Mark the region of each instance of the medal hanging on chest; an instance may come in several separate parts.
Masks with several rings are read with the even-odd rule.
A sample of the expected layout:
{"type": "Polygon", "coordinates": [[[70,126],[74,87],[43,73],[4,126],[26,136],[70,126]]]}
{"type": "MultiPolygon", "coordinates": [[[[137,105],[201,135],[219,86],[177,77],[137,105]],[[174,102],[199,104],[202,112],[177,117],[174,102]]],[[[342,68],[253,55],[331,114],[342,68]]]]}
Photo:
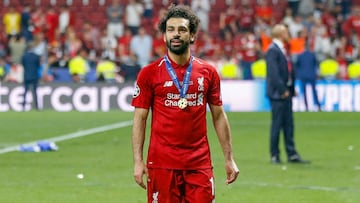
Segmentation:
{"type": "Polygon", "coordinates": [[[178,102],[178,107],[181,109],[185,109],[187,107],[187,103],[188,103],[186,98],[180,98],[178,102]]]}
{"type": "Polygon", "coordinates": [[[189,85],[191,72],[192,70],[192,65],[193,57],[192,57],[188,67],[185,74],[182,86],[181,85],[177,76],[167,56],[164,56],[164,59],[166,64],[166,68],[171,78],[174,83],[180,94],[180,98],[178,101],[178,106],[180,109],[184,109],[187,107],[188,103],[187,99],[185,98],[189,85]]]}

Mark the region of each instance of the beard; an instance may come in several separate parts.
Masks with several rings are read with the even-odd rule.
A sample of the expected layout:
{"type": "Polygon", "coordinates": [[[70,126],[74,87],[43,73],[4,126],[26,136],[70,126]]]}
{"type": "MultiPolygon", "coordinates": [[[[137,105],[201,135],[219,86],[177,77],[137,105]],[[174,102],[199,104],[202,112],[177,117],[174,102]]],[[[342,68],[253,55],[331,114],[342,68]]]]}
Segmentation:
{"type": "Polygon", "coordinates": [[[175,46],[171,45],[171,41],[173,40],[168,40],[167,38],[166,43],[167,47],[169,50],[171,52],[177,55],[181,55],[185,53],[188,49],[190,45],[190,41],[186,41],[178,39],[176,39],[181,41],[181,45],[179,45],[175,46]]]}

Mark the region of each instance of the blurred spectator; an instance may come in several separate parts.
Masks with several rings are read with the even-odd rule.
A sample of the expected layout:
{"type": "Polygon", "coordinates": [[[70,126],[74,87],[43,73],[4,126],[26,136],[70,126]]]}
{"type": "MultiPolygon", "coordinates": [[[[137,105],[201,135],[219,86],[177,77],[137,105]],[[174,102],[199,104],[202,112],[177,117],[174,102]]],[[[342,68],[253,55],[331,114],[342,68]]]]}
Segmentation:
{"type": "Polygon", "coordinates": [[[10,65],[7,62],[5,58],[6,57],[0,57],[0,82],[2,82],[6,76],[10,69],[10,65]]]}
{"type": "Polygon", "coordinates": [[[117,52],[117,57],[118,55],[121,61],[123,57],[126,57],[130,55],[130,43],[133,36],[131,30],[129,28],[125,28],[124,35],[118,39],[117,52]]]}
{"type": "Polygon", "coordinates": [[[163,16],[166,14],[167,10],[164,8],[160,8],[158,11],[158,15],[155,16],[152,21],[153,26],[153,30],[158,30],[158,25],[163,16]]]}
{"type": "Polygon", "coordinates": [[[43,11],[42,7],[37,7],[31,15],[32,29],[32,33],[33,35],[44,32],[45,31],[46,21],[44,10],[43,11]]]}
{"type": "Polygon", "coordinates": [[[16,10],[14,6],[10,5],[5,11],[3,18],[2,18],[6,34],[8,39],[9,39],[13,36],[19,35],[20,34],[21,24],[21,17],[20,13],[16,10]]]}
{"type": "Polygon", "coordinates": [[[354,46],[353,42],[348,38],[344,36],[342,36],[340,40],[340,44],[339,49],[343,51],[344,53],[345,58],[348,64],[355,60],[355,59],[359,52],[358,47],[354,46]]]}
{"type": "Polygon", "coordinates": [[[224,40],[223,40],[219,42],[220,50],[220,55],[222,56],[233,57],[235,53],[235,50],[233,49],[234,45],[234,37],[231,31],[225,31],[224,36],[224,40]]]}
{"type": "Polygon", "coordinates": [[[126,7],[126,23],[127,27],[131,30],[133,35],[137,35],[138,33],[139,28],[141,25],[141,19],[143,15],[144,9],[143,5],[141,4],[139,0],[129,0],[129,2],[126,7]]]}
{"type": "Polygon", "coordinates": [[[224,55],[221,57],[223,57],[219,65],[219,71],[221,79],[240,79],[241,77],[240,69],[237,64],[237,61],[233,58],[229,56],[224,55]]]}
{"type": "Polygon", "coordinates": [[[152,37],[148,34],[147,34],[145,29],[144,27],[140,27],[139,29],[139,33],[132,38],[130,43],[130,47],[131,53],[137,57],[138,63],[141,67],[143,67],[151,61],[152,57],[152,44],[152,37]]]}
{"type": "Polygon", "coordinates": [[[107,27],[107,33],[112,37],[113,37],[117,38],[122,36],[124,32],[124,26],[123,21],[124,11],[123,7],[119,2],[119,0],[112,0],[111,6],[107,7],[106,14],[108,22],[107,27]]]}
{"type": "Polygon", "coordinates": [[[295,70],[297,79],[299,79],[301,83],[301,88],[303,95],[304,102],[306,110],[308,112],[309,108],[307,97],[307,84],[310,84],[312,92],[312,96],[316,105],[317,105],[319,111],[321,111],[321,106],[319,101],[317,92],[316,87],[316,81],[318,77],[318,61],[314,52],[310,51],[307,47],[303,52],[299,54],[297,58],[297,62],[295,66],[295,70]]]}
{"type": "Polygon", "coordinates": [[[72,76],[73,82],[78,83],[86,82],[85,81],[85,77],[88,72],[89,72],[90,68],[88,61],[87,62],[88,51],[84,49],[80,49],[77,53],[77,55],[71,59],[70,58],[69,65],[69,71],[72,76]]]}
{"type": "Polygon", "coordinates": [[[66,31],[66,37],[64,42],[65,46],[65,54],[71,57],[74,57],[82,47],[82,42],[75,31],[72,27],[68,27],[66,31]]]}
{"type": "Polygon", "coordinates": [[[202,33],[201,37],[198,38],[196,42],[196,52],[199,57],[208,59],[213,60],[219,52],[219,46],[214,37],[208,33],[204,32],[205,33],[202,33]]]}
{"type": "Polygon", "coordinates": [[[252,31],[252,29],[254,25],[255,13],[253,8],[250,4],[250,0],[243,0],[241,4],[241,5],[238,18],[238,22],[239,30],[242,31],[252,31]]]}
{"type": "Polygon", "coordinates": [[[262,19],[268,24],[270,23],[271,19],[273,16],[273,10],[271,6],[269,4],[267,0],[259,0],[261,1],[257,1],[257,3],[255,7],[255,16],[260,18],[262,19]]]}
{"type": "Polygon", "coordinates": [[[59,21],[59,33],[62,35],[64,35],[69,27],[73,27],[75,24],[75,18],[74,14],[70,11],[70,9],[68,5],[65,4],[61,6],[59,16],[58,23],[59,21]]]}
{"type": "Polygon", "coordinates": [[[220,36],[225,39],[225,35],[227,31],[230,31],[232,35],[236,35],[239,30],[239,29],[237,26],[237,20],[239,13],[235,3],[231,3],[227,8],[225,12],[220,13],[219,25],[220,33],[221,31],[220,36]]]}
{"type": "Polygon", "coordinates": [[[22,63],[24,70],[23,80],[24,82],[24,88],[23,101],[22,106],[23,104],[23,109],[24,111],[27,103],[27,93],[30,87],[32,86],[32,96],[33,94],[32,101],[33,99],[35,109],[39,110],[37,94],[37,89],[40,76],[41,61],[40,56],[35,53],[33,47],[34,49],[35,43],[31,42],[28,47],[26,51],[22,57],[22,63]]]}
{"type": "Polygon", "coordinates": [[[97,54],[97,53],[101,53],[100,39],[101,39],[100,31],[99,31],[98,27],[94,26],[91,21],[88,20],[84,22],[82,26],[82,34],[81,38],[83,46],[87,49],[90,50],[90,54],[98,55],[97,54]]]}
{"type": "Polygon", "coordinates": [[[360,80],[360,63],[359,56],[355,61],[349,64],[348,69],[348,73],[349,79],[354,80],[360,80]]]}
{"type": "Polygon", "coordinates": [[[315,8],[314,0],[303,0],[299,2],[298,13],[298,15],[302,16],[303,18],[307,18],[308,16],[313,15],[315,8]]]}
{"type": "Polygon", "coordinates": [[[293,37],[298,37],[298,33],[304,30],[304,27],[302,23],[302,17],[300,16],[295,16],[294,19],[294,21],[288,25],[288,29],[290,33],[290,36],[293,37]]]}
{"type": "Polygon", "coordinates": [[[2,58],[8,55],[8,47],[6,45],[6,40],[2,40],[0,35],[0,58],[2,58]]]}
{"type": "Polygon", "coordinates": [[[47,9],[45,17],[46,21],[45,27],[46,33],[46,39],[49,45],[55,43],[56,39],[56,33],[58,29],[59,23],[59,17],[55,10],[53,6],[48,6],[47,9]]]}
{"type": "Polygon", "coordinates": [[[138,74],[141,69],[141,67],[137,61],[138,61],[136,55],[129,55],[129,56],[123,59],[120,64],[120,74],[123,78],[124,82],[132,82],[136,80],[138,74]]]}
{"type": "Polygon", "coordinates": [[[31,7],[29,4],[25,4],[21,13],[21,35],[24,36],[27,42],[31,41],[33,39],[32,32],[33,26],[32,28],[31,13],[31,7]]]}
{"type": "Polygon", "coordinates": [[[293,15],[296,16],[298,15],[298,11],[300,0],[288,0],[288,4],[289,8],[291,8],[293,15]]]}
{"type": "Polygon", "coordinates": [[[10,38],[8,43],[11,59],[12,63],[16,64],[20,64],[22,55],[23,55],[27,45],[26,46],[26,41],[24,37],[20,35],[18,35],[10,38]]]}
{"type": "Polygon", "coordinates": [[[305,48],[306,40],[306,30],[304,29],[297,33],[296,37],[294,37],[290,38],[288,42],[289,44],[289,49],[291,61],[292,63],[296,63],[297,57],[297,56],[303,52],[304,52],[305,48]]]}
{"type": "Polygon", "coordinates": [[[157,58],[162,57],[166,54],[167,49],[166,44],[164,41],[163,33],[161,31],[157,30],[155,33],[155,36],[153,38],[153,59],[157,58]]]}
{"type": "Polygon", "coordinates": [[[200,27],[201,31],[208,32],[209,30],[209,13],[211,8],[210,1],[211,0],[192,0],[191,5],[192,10],[194,11],[199,18],[200,20],[200,27]]]}
{"type": "Polygon", "coordinates": [[[40,56],[41,62],[46,64],[48,52],[47,47],[47,43],[45,39],[44,33],[43,32],[39,32],[34,35],[34,40],[31,42],[29,43],[33,43],[33,47],[32,48],[34,53],[35,53],[40,56]]]}
{"type": "Polygon", "coordinates": [[[260,45],[257,40],[255,34],[249,31],[247,31],[239,37],[239,46],[238,51],[240,56],[238,57],[240,62],[239,65],[242,69],[242,71],[243,79],[248,80],[254,79],[251,72],[251,68],[253,62],[254,63],[257,59],[257,54],[260,50],[260,45]]]}
{"type": "Polygon", "coordinates": [[[346,35],[349,37],[353,32],[357,34],[359,37],[360,33],[360,6],[354,6],[352,9],[352,11],[349,17],[347,18],[342,27],[345,35],[346,35]]]}
{"type": "Polygon", "coordinates": [[[340,10],[341,16],[341,18],[345,19],[348,18],[349,14],[350,14],[351,8],[353,4],[352,0],[338,0],[334,3],[336,3],[337,9],[338,10],[340,10]]]}
{"type": "Polygon", "coordinates": [[[253,63],[252,62],[251,68],[251,72],[254,79],[261,80],[265,80],[266,78],[267,71],[266,68],[266,62],[264,58],[260,58],[253,63]]]}
{"type": "Polygon", "coordinates": [[[105,56],[102,60],[99,61],[96,67],[96,73],[97,81],[102,82],[111,83],[115,83],[116,81],[116,75],[118,71],[117,65],[112,61],[111,62],[110,58],[105,56]]]}
{"type": "Polygon", "coordinates": [[[116,56],[117,40],[114,36],[108,34],[106,28],[103,32],[100,40],[102,53],[101,52],[101,57],[109,57],[111,61],[112,60],[115,60],[116,56]]]}
{"type": "Polygon", "coordinates": [[[285,10],[285,14],[282,19],[282,23],[283,23],[288,27],[292,24],[294,23],[294,18],[291,8],[286,8],[285,10]]]}
{"type": "Polygon", "coordinates": [[[146,19],[151,21],[153,17],[153,0],[143,0],[145,10],[144,8],[143,18],[144,17],[146,19]]]}
{"type": "Polygon", "coordinates": [[[335,58],[339,65],[339,69],[338,78],[342,80],[347,80],[349,79],[348,74],[348,63],[345,56],[345,50],[343,49],[337,49],[336,52],[335,58]]]}
{"type": "Polygon", "coordinates": [[[4,81],[5,82],[11,83],[20,84],[22,83],[24,78],[23,79],[24,70],[22,65],[21,64],[17,64],[11,63],[10,66],[9,70],[5,76],[4,81]]]}
{"type": "Polygon", "coordinates": [[[334,59],[329,56],[328,57],[320,62],[319,67],[319,75],[321,79],[329,80],[333,80],[336,79],[339,71],[339,63],[334,59]]]}

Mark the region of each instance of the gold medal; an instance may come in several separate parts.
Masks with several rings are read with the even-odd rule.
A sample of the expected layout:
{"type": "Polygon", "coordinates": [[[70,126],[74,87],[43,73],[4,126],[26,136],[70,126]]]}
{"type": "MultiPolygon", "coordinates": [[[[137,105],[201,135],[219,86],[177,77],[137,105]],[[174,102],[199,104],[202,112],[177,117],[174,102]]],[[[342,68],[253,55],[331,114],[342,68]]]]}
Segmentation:
{"type": "Polygon", "coordinates": [[[186,108],[188,103],[186,98],[180,98],[178,102],[178,106],[181,110],[182,109],[186,108]]]}

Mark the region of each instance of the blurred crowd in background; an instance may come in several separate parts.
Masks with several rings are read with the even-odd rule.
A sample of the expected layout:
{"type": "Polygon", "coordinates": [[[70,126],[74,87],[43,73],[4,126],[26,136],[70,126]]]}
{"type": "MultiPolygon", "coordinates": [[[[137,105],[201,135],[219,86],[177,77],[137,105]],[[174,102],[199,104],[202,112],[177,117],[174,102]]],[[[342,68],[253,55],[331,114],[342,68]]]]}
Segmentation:
{"type": "Polygon", "coordinates": [[[223,79],[241,79],[245,80],[264,79],[266,74],[266,67],[263,57],[271,41],[271,27],[277,23],[284,23],[288,28],[291,38],[288,43],[288,53],[295,68],[298,56],[307,49],[316,55],[319,79],[360,80],[360,54],[359,50],[360,22],[360,1],[352,0],[21,0],[0,0],[0,15],[2,23],[0,27],[0,78],[3,83],[23,83],[22,55],[26,52],[29,42],[33,45],[32,51],[41,56],[41,66],[40,73],[42,82],[98,82],[121,83],[135,80],[140,69],[155,59],[166,55],[166,48],[162,34],[156,26],[170,4],[185,4],[191,7],[201,20],[196,42],[192,47],[193,55],[206,59],[216,67],[223,79]]]}

